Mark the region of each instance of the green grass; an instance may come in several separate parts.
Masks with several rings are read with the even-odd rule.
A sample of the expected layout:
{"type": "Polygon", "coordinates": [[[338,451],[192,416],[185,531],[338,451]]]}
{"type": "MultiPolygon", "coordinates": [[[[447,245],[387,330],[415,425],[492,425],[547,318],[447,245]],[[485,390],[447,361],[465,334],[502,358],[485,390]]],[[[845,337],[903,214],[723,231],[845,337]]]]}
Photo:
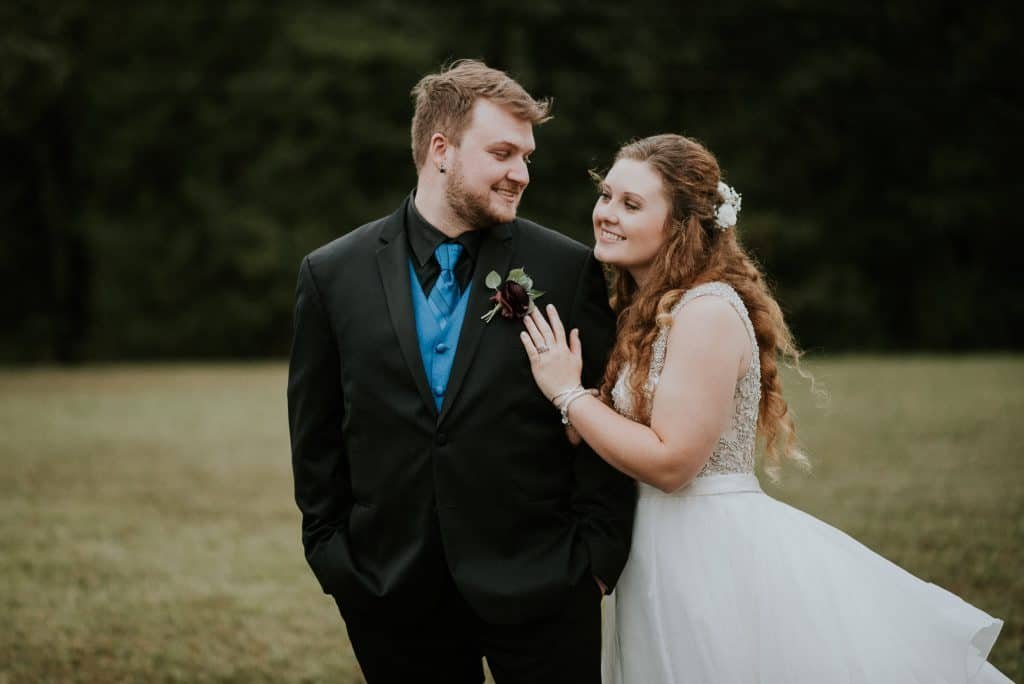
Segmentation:
{"type": "MultiPolygon", "coordinates": [[[[281,364],[128,366],[0,371],[0,682],[44,681],[248,682],[361,681],[333,601],[321,594],[302,557],[291,485],[284,393],[285,369],[281,364]]],[[[816,407],[804,384],[788,382],[802,440],[816,466],[810,477],[788,472],[781,487],[767,487],[774,495],[834,524],[919,576],[939,584],[1007,622],[991,660],[1014,680],[1024,681],[1024,357],[853,357],[809,363],[832,397],[824,410],[816,407]]]]}

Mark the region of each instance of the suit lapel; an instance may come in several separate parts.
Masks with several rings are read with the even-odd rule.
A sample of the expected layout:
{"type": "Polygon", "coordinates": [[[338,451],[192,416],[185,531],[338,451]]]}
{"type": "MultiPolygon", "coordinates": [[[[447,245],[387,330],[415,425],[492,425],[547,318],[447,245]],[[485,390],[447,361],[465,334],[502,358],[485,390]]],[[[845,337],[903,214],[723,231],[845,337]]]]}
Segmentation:
{"type": "Polygon", "coordinates": [[[484,282],[488,273],[495,270],[504,279],[509,270],[514,245],[512,223],[507,223],[490,228],[481,243],[478,261],[475,267],[467,309],[460,334],[452,369],[438,422],[445,420],[466,376],[487,325],[479,318],[494,305],[488,300],[493,293],[486,286],[484,282]]]}
{"type": "Polygon", "coordinates": [[[409,250],[404,231],[405,213],[407,209],[408,198],[400,209],[389,217],[381,228],[380,239],[381,245],[377,252],[377,261],[391,322],[404,358],[422,399],[432,413],[437,414],[436,406],[428,385],[418,343],[409,272],[409,250]]]}

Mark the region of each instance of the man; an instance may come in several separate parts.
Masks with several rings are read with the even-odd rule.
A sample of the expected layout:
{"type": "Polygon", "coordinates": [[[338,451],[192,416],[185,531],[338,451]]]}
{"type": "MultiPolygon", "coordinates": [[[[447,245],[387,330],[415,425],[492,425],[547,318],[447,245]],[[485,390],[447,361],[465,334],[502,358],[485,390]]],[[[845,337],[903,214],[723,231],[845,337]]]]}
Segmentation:
{"type": "Polygon", "coordinates": [[[524,291],[502,285],[506,307],[487,322],[481,318],[500,301],[485,281],[492,270],[504,281],[512,269],[523,268],[546,303],[554,303],[587,342],[584,377],[590,387],[600,381],[614,329],[600,267],[586,247],[516,215],[534,146],[532,127],[548,119],[548,103],[535,101],[516,81],[478,61],[463,60],[417,84],[411,144],[419,178],[414,193],[391,215],[358,228],[305,257],[299,272],[288,394],[296,501],[301,511],[305,555],[323,590],[335,598],[367,682],[481,682],[484,655],[497,682],[599,682],[601,592],[615,583],[627,557],[636,494],[634,485],[583,446],[571,446],[556,411],[536,388],[519,338],[524,291]]]}

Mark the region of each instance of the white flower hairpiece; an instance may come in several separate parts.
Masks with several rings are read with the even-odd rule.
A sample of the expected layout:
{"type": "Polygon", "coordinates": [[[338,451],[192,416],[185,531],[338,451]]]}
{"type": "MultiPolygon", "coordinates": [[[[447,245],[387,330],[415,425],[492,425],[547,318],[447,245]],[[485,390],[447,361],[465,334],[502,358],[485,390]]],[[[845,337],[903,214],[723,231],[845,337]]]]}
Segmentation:
{"type": "Polygon", "coordinates": [[[725,183],[720,181],[717,186],[718,192],[723,201],[718,207],[716,211],[716,223],[721,230],[726,230],[736,225],[739,212],[741,208],[742,197],[736,190],[725,183]]]}

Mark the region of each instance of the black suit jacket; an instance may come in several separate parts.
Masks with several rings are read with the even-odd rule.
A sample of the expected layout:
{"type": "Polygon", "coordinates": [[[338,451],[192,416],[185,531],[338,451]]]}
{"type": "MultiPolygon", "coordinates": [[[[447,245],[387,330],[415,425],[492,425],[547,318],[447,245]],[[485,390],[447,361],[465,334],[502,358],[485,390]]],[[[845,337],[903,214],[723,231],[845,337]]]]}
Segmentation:
{"type": "Polygon", "coordinates": [[[488,230],[481,244],[466,313],[443,406],[437,412],[420,356],[412,306],[404,205],[392,215],[366,225],[314,251],[302,261],[298,279],[288,397],[296,501],[302,513],[302,536],[307,560],[325,592],[334,595],[344,613],[397,620],[414,619],[434,610],[446,573],[479,616],[495,624],[517,624],[558,610],[574,584],[594,574],[613,586],[628,556],[636,494],[634,482],[610,467],[585,446],[570,446],[556,411],[536,387],[519,336],[523,323],[497,316],[487,325],[479,317],[492,307],[484,280],[492,269],[504,277],[511,268],[524,267],[545,294],[540,302],[556,305],[568,329],[579,326],[585,349],[584,384],[590,388],[600,381],[615,328],[601,271],[589,248],[522,218],[488,230]]]}

